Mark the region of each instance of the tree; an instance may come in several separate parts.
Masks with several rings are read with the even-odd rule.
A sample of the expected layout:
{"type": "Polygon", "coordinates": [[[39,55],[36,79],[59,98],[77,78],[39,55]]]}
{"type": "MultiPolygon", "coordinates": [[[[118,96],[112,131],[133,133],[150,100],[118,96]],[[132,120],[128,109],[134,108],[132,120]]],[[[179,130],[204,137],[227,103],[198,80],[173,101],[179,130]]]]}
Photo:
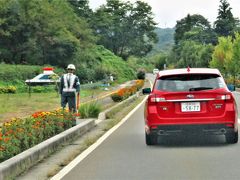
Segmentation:
{"type": "Polygon", "coordinates": [[[195,67],[208,67],[209,63],[210,62],[213,49],[213,47],[211,44],[205,45],[207,44],[201,44],[197,42],[188,40],[190,41],[182,41],[182,44],[178,46],[177,47],[174,51],[175,57],[173,58],[175,58],[174,62],[176,67],[188,67],[186,66],[195,67]]]}
{"type": "Polygon", "coordinates": [[[229,37],[219,37],[218,40],[218,44],[219,45],[215,46],[214,51],[212,55],[212,59],[210,63],[210,67],[217,68],[223,73],[226,75],[229,73],[227,66],[227,64],[231,62],[233,55],[233,50],[232,37],[228,36],[229,37]]]}
{"type": "Polygon", "coordinates": [[[0,2],[1,4],[0,12],[1,16],[0,30],[0,59],[4,60],[7,63],[14,63],[18,64],[20,63],[37,64],[41,65],[44,64],[57,65],[64,67],[70,62],[78,60],[79,54],[85,52],[85,49],[95,42],[94,38],[86,22],[80,18],[76,16],[72,9],[67,2],[63,1],[53,0],[52,1],[46,0],[39,1],[35,0],[5,0],[0,2]]]}
{"type": "Polygon", "coordinates": [[[164,69],[165,65],[167,64],[168,56],[167,54],[163,53],[160,53],[156,54],[152,56],[148,57],[148,61],[152,63],[154,66],[154,68],[158,68],[160,70],[164,69]]]}
{"type": "Polygon", "coordinates": [[[136,1],[134,5],[129,2],[124,3],[117,0],[115,1],[107,0],[107,4],[102,6],[94,13],[94,17],[92,19],[91,24],[96,34],[100,37],[98,43],[104,45],[108,49],[112,50],[115,54],[124,58],[125,59],[131,55],[142,56],[146,55],[152,48],[152,44],[157,41],[156,35],[154,31],[156,23],[153,20],[153,15],[151,11],[151,7],[146,3],[140,1],[136,1]]]}
{"type": "Polygon", "coordinates": [[[234,82],[234,84],[237,76],[240,72],[239,65],[240,67],[240,35],[239,33],[235,33],[235,38],[234,40],[231,36],[223,37],[219,37],[219,42],[217,46],[215,48],[212,57],[212,61],[210,62],[210,66],[216,68],[220,69],[225,75],[225,76],[229,76],[233,77],[234,82]]]}
{"type": "Polygon", "coordinates": [[[92,17],[93,13],[92,9],[90,9],[89,4],[89,0],[68,0],[68,1],[73,8],[75,12],[78,16],[83,17],[87,19],[90,19],[92,17]]]}
{"type": "Polygon", "coordinates": [[[217,36],[223,36],[234,35],[234,32],[237,27],[238,21],[238,20],[233,17],[233,13],[232,15],[230,4],[226,1],[228,0],[220,0],[220,4],[221,3],[219,6],[217,19],[214,23],[215,28],[215,32],[219,35],[217,36]]]}
{"type": "Polygon", "coordinates": [[[238,74],[239,76],[240,70],[240,42],[240,33],[235,33],[235,38],[233,42],[233,54],[231,62],[227,62],[227,68],[233,77],[234,81],[234,85],[236,82],[236,78],[238,74]]]}
{"type": "Polygon", "coordinates": [[[207,19],[206,19],[202,16],[197,14],[191,15],[188,14],[186,17],[177,22],[176,28],[174,36],[175,44],[177,44],[181,41],[187,40],[191,40],[206,44],[211,43],[213,44],[216,43],[216,36],[212,29],[211,28],[210,24],[207,19]]]}

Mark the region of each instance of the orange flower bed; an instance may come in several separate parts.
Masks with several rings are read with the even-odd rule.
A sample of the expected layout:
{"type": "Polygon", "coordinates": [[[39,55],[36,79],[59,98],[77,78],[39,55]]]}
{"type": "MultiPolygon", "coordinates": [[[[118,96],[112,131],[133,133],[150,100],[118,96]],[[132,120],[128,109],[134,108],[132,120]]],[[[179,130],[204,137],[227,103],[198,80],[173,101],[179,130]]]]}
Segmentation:
{"type": "Polygon", "coordinates": [[[1,162],[10,158],[35,145],[63,131],[73,126],[75,121],[75,115],[65,111],[59,110],[49,112],[37,112],[31,115],[30,117],[22,119],[18,118],[14,118],[10,121],[4,123],[0,130],[0,162],[1,162]]]}
{"type": "Polygon", "coordinates": [[[112,94],[111,97],[113,101],[118,102],[128,98],[128,97],[132,95],[142,88],[144,84],[144,80],[136,80],[134,85],[127,87],[119,89],[116,93],[112,94]]]}

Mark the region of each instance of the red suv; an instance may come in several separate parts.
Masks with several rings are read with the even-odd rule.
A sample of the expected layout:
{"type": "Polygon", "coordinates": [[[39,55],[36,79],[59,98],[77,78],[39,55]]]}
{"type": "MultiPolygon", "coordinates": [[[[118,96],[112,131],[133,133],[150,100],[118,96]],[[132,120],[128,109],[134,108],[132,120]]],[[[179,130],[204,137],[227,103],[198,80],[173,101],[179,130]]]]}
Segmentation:
{"type": "Polygon", "coordinates": [[[143,89],[143,94],[149,94],[146,104],[144,113],[145,119],[145,123],[146,145],[152,145],[157,143],[158,136],[162,136],[182,134],[200,134],[225,135],[227,143],[238,143],[238,119],[236,102],[233,95],[227,87],[219,70],[207,68],[187,68],[185,69],[177,69],[160,71],[156,77],[153,89],[147,88],[143,89]]]}

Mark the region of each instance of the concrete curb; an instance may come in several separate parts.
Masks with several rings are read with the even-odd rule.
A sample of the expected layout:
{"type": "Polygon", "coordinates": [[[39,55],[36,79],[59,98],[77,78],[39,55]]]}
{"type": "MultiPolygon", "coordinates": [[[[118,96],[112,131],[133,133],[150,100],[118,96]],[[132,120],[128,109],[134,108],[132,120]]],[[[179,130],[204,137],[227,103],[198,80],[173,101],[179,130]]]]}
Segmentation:
{"type": "Polygon", "coordinates": [[[62,144],[67,142],[71,139],[73,139],[76,137],[84,134],[89,130],[95,126],[95,119],[87,119],[83,121],[82,121],[77,125],[45,141],[9,159],[1,163],[0,164],[0,179],[11,179],[15,177],[19,174],[23,172],[35,164],[39,161],[46,157],[51,153],[57,150],[62,144]]]}

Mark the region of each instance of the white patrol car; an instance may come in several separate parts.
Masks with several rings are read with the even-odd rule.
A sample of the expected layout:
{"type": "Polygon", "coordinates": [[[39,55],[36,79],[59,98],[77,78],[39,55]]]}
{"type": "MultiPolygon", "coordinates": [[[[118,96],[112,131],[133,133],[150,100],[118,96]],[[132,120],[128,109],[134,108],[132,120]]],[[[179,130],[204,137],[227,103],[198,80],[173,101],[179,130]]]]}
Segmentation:
{"type": "Polygon", "coordinates": [[[35,85],[44,85],[53,84],[57,82],[58,84],[60,81],[60,77],[59,79],[58,75],[53,72],[53,68],[51,67],[46,67],[44,68],[43,69],[43,73],[42,73],[38,75],[32,79],[29,79],[24,82],[28,85],[34,86],[35,85]],[[51,75],[52,76],[55,75],[57,76],[57,80],[51,79],[51,75]]]}

